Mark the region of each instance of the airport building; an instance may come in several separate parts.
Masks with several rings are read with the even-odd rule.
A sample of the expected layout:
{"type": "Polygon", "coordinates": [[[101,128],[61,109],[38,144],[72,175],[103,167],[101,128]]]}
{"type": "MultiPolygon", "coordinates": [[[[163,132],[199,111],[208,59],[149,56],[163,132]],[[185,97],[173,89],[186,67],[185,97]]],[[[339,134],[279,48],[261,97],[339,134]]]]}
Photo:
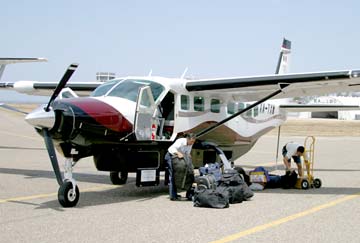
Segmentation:
{"type": "Polygon", "coordinates": [[[105,82],[106,82],[115,78],[115,73],[109,72],[97,72],[96,75],[96,81],[105,82]]]}
{"type": "MultiPolygon", "coordinates": [[[[300,112],[300,113],[299,117],[304,118],[325,118],[329,119],[348,120],[360,120],[360,110],[344,110],[342,111],[320,112],[300,112]]],[[[360,104],[360,99],[359,97],[347,96],[322,96],[318,97],[315,97],[307,103],[313,105],[319,104],[317,105],[352,105],[359,106],[360,104]]]]}

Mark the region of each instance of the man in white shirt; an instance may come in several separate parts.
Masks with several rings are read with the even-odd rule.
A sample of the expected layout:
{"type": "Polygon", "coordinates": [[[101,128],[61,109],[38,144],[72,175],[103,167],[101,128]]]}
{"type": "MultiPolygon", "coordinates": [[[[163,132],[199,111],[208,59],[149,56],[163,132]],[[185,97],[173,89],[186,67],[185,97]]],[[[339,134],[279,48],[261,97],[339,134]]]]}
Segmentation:
{"type": "Polygon", "coordinates": [[[295,142],[289,142],[282,148],[283,161],[287,172],[291,170],[291,158],[293,158],[293,159],[296,164],[298,168],[298,173],[301,178],[303,175],[303,171],[301,161],[301,157],[302,155],[307,163],[308,159],[307,155],[305,152],[304,154],[305,150],[303,146],[295,142]]]}
{"type": "Polygon", "coordinates": [[[174,175],[172,158],[176,157],[180,158],[184,158],[185,157],[191,161],[191,151],[192,147],[196,140],[196,135],[192,133],[188,133],[185,138],[180,138],[175,141],[168,149],[168,153],[166,154],[165,159],[167,162],[169,174],[169,190],[170,200],[176,200],[180,197],[177,193],[177,190],[174,181],[174,175]]]}

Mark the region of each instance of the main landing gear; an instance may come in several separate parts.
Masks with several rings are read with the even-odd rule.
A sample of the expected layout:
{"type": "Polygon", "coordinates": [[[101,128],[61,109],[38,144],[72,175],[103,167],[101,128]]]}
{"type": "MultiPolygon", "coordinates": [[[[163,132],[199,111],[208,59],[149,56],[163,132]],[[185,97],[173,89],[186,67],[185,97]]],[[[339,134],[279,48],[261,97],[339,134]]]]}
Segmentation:
{"type": "Polygon", "coordinates": [[[111,182],[115,185],[122,185],[126,183],[128,176],[128,172],[125,170],[121,171],[114,171],[110,172],[110,178],[111,182]]]}

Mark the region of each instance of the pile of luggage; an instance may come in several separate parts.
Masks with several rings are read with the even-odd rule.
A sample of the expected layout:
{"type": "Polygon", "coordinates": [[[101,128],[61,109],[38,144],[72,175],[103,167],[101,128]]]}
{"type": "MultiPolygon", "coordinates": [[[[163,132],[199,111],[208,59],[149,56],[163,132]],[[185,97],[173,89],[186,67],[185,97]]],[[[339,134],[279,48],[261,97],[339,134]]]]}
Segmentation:
{"type": "Polygon", "coordinates": [[[186,196],[188,199],[193,201],[195,207],[225,208],[229,208],[229,204],[240,203],[249,200],[254,194],[248,185],[249,181],[249,177],[242,168],[233,168],[231,162],[226,158],[225,154],[216,144],[209,142],[201,142],[204,149],[214,149],[221,161],[220,163],[209,163],[204,166],[199,168],[200,176],[195,178],[193,170],[193,166],[190,158],[173,158],[173,164],[174,182],[178,191],[186,190],[186,196]],[[191,186],[194,181],[196,186],[191,186]]]}
{"type": "Polygon", "coordinates": [[[240,203],[249,200],[254,194],[249,188],[242,175],[235,169],[222,169],[220,163],[209,163],[204,166],[199,168],[200,176],[195,179],[196,185],[194,190],[193,201],[195,207],[225,208],[229,208],[229,204],[240,203]]]}

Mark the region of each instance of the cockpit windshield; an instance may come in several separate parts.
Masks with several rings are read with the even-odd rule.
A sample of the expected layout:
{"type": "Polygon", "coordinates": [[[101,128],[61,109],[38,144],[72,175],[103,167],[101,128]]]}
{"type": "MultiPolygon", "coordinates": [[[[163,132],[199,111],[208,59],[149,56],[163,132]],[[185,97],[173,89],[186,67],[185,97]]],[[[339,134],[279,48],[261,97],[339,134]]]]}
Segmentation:
{"type": "Polygon", "coordinates": [[[112,89],[112,88],[115,84],[111,81],[103,85],[110,84],[108,86],[104,87],[104,91],[100,89],[104,86],[102,85],[100,86],[93,92],[92,96],[102,96],[102,95],[118,97],[124,98],[135,102],[137,99],[139,87],[140,88],[144,86],[150,86],[155,102],[156,100],[164,90],[164,87],[161,85],[152,81],[146,80],[140,80],[128,79],[119,82],[118,80],[115,82],[119,83],[112,89]]]}
{"type": "Polygon", "coordinates": [[[90,96],[96,97],[100,96],[104,96],[114,85],[122,81],[116,80],[112,80],[100,85],[92,92],[90,96]]]}

